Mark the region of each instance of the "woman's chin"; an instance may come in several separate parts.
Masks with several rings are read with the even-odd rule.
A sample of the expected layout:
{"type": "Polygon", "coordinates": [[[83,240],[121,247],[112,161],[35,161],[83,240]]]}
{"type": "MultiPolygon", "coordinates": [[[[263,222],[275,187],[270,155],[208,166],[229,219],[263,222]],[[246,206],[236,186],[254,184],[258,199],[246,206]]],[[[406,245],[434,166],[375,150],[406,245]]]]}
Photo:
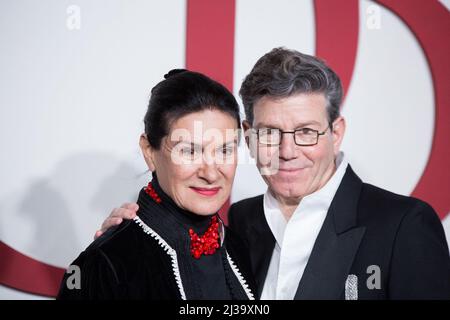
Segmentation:
{"type": "Polygon", "coordinates": [[[189,211],[198,215],[206,216],[211,215],[219,211],[220,208],[222,207],[223,203],[201,203],[203,204],[199,204],[193,205],[189,211]]]}

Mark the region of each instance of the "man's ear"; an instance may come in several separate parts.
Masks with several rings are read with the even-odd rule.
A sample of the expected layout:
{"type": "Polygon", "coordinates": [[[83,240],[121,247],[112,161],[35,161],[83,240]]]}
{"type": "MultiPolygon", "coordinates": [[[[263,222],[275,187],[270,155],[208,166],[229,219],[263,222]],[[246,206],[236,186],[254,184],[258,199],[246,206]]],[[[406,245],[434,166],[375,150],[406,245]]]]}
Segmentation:
{"type": "Polygon", "coordinates": [[[249,144],[249,140],[251,131],[248,131],[251,129],[251,125],[247,120],[243,120],[245,121],[242,121],[242,126],[244,131],[244,135],[247,146],[250,147],[249,144]]]}
{"type": "Polygon", "coordinates": [[[251,158],[256,158],[257,150],[258,143],[257,142],[256,135],[252,134],[252,127],[250,123],[246,120],[245,119],[242,123],[242,128],[243,126],[245,140],[250,153],[251,158]]]}
{"type": "Polygon", "coordinates": [[[140,137],[139,144],[146,163],[151,172],[155,171],[154,153],[154,149],[153,148],[150,144],[145,133],[142,133],[140,137]]]}
{"type": "Polygon", "coordinates": [[[346,128],[346,122],[344,118],[340,116],[333,123],[332,132],[333,144],[334,152],[335,156],[339,153],[341,144],[343,140],[346,128]]]}

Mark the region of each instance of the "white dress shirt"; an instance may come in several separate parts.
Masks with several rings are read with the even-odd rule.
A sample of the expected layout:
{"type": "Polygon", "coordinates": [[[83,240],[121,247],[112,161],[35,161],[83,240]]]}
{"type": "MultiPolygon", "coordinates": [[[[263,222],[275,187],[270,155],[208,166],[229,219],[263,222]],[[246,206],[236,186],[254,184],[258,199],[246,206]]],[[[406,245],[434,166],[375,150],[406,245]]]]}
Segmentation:
{"type": "Polygon", "coordinates": [[[345,173],[348,164],[345,159],[344,155],[341,151],[336,160],[337,169],[329,181],[319,190],[303,198],[288,221],[287,222],[280,209],[277,201],[268,189],[264,195],[264,211],[265,217],[276,241],[275,247],[273,252],[264,285],[261,297],[262,300],[273,299],[292,300],[295,295],[317,237],[324,221],[332,201],[345,173]]]}

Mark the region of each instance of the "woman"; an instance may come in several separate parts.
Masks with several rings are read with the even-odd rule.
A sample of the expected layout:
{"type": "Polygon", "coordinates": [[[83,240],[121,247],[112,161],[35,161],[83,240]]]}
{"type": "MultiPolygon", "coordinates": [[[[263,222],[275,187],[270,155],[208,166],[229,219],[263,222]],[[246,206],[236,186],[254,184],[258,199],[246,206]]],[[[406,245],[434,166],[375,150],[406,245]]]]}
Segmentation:
{"type": "Polygon", "coordinates": [[[81,289],[70,289],[67,285],[68,275],[63,279],[58,299],[253,299],[253,284],[247,252],[237,236],[225,227],[216,213],[229,197],[237,163],[238,128],[240,124],[239,107],[234,97],[225,87],[201,74],[184,70],[172,70],[152,90],[149,106],[144,120],[146,133],[140,136],[140,145],[145,160],[153,178],[146,188],[141,189],[137,202],[139,206],[138,216],[108,231],[91,244],[72,264],[78,266],[81,272],[81,289]]]}

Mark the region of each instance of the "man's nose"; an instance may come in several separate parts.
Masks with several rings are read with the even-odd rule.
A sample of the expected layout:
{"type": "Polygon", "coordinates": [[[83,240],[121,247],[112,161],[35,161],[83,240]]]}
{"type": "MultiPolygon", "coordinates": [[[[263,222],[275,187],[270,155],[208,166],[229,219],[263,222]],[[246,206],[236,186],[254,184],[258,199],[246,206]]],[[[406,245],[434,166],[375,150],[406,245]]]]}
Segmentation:
{"type": "Polygon", "coordinates": [[[281,137],[281,141],[279,147],[279,158],[285,160],[290,160],[296,158],[296,145],[295,143],[293,134],[289,133],[283,133],[281,137]]]}

